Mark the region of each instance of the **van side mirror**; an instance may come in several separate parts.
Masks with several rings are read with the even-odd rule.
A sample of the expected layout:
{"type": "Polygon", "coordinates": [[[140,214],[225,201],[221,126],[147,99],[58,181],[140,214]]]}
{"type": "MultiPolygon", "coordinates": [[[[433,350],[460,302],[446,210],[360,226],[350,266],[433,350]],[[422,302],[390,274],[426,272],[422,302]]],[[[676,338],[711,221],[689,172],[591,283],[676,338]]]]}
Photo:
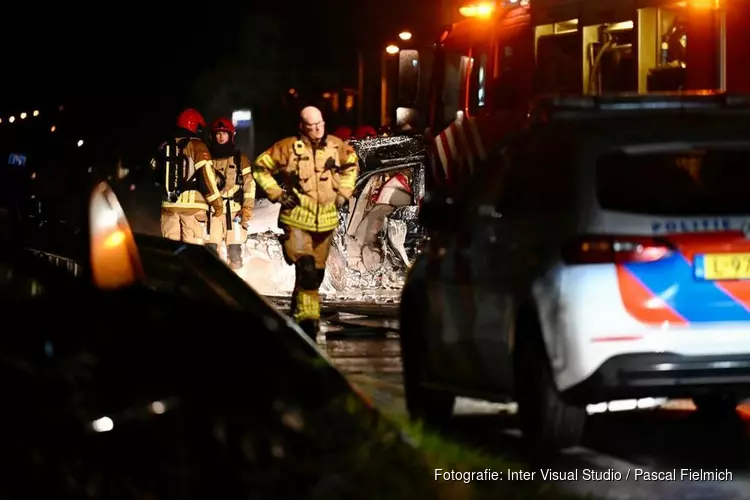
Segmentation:
{"type": "Polygon", "coordinates": [[[418,50],[410,49],[402,49],[399,53],[398,90],[398,106],[413,108],[417,106],[419,96],[420,84],[420,74],[421,70],[420,61],[420,55],[418,50]]]}
{"type": "Polygon", "coordinates": [[[431,230],[443,230],[454,226],[457,219],[455,206],[453,198],[440,191],[431,191],[426,193],[420,204],[419,215],[420,224],[426,229],[431,230]]]}

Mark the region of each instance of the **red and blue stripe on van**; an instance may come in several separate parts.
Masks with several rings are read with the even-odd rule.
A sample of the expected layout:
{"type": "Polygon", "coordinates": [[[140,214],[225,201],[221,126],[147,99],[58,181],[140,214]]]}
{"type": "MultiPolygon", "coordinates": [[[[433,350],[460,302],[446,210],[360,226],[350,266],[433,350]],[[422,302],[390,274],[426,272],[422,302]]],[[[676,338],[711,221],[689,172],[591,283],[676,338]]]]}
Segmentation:
{"type": "Polygon", "coordinates": [[[701,268],[703,256],[707,254],[750,253],[750,240],[740,231],[723,231],[719,232],[670,234],[656,237],[628,236],[588,236],[575,244],[576,255],[566,261],[582,263],[612,263],[616,265],[619,290],[624,305],[629,314],[641,323],[659,325],[683,325],[695,323],[750,321],[750,280],[731,280],[713,281],[700,278],[700,272],[696,273],[696,263],[701,268]]]}

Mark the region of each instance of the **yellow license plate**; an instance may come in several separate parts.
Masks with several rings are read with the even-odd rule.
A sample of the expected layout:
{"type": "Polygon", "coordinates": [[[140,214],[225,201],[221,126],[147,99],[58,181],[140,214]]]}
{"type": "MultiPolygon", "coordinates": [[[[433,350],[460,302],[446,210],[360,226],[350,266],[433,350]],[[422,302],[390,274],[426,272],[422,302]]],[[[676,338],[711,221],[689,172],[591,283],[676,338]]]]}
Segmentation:
{"type": "Polygon", "coordinates": [[[723,280],[750,279],[750,253],[735,253],[731,254],[706,254],[703,258],[703,277],[707,280],[723,280]]]}

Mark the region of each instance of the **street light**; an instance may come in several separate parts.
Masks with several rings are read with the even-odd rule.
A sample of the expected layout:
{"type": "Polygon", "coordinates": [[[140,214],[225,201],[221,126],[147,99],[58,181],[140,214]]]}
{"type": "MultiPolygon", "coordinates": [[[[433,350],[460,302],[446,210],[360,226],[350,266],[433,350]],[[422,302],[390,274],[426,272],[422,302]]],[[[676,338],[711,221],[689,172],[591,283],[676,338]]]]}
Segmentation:
{"type": "Polygon", "coordinates": [[[393,55],[399,52],[400,50],[398,46],[391,44],[392,45],[388,45],[385,49],[386,53],[393,55]]]}
{"type": "Polygon", "coordinates": [[[412,33],[408,31],[403,31],[398,35],[401,40],[406,41],[411,40],[412,36],[412,33]]]}

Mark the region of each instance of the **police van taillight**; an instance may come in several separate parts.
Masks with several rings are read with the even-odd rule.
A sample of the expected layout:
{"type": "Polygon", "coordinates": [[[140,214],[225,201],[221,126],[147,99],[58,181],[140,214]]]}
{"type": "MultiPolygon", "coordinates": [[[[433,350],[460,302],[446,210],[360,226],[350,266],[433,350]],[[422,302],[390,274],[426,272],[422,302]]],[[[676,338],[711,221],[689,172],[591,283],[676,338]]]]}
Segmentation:
{"type": "Polygon", "coordinates": [[[563,260],[570,264],[626,263],[633,262],[655,262],[669,257],[675,249],[667,241],[641,236],[589,235],[576,239],[563,247],[563,260]]]}

